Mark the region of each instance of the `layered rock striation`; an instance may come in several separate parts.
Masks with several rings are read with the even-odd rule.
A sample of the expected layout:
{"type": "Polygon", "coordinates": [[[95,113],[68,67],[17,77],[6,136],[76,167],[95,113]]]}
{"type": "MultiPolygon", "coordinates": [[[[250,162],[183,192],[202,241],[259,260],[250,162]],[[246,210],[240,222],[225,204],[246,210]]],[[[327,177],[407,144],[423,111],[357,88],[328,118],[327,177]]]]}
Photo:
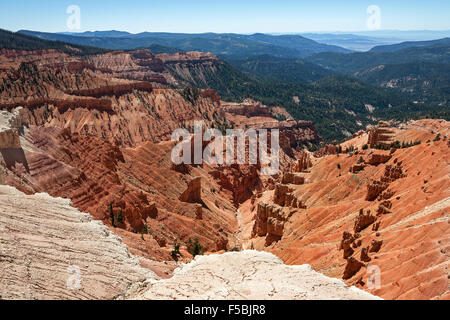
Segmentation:
{"type": "Polygon", "coordinates": [[[94,221],[89,214],[83,213],[72,207],[69,200],[53,198],[46,194],[26,195],[9,186],[0,186],[0,297],[4,299],[49,300],[69,299],[80,300],[90,300],[113,299],[124,292],[134,283],[150,279],[158,279],[155,274],[141,266],[138,259],[130,254],[120,238],[115,235],[99,221],[94,221]]]}

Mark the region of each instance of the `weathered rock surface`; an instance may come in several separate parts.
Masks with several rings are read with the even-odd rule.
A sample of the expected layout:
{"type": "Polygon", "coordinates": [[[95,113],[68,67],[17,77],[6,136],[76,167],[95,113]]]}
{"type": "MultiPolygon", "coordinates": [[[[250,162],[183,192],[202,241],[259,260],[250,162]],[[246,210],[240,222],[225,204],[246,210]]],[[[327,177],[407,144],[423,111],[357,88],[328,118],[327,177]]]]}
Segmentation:
{"type": "Polygon", "coordinates": [[[375,154],[370,155],[369,159],[365,162],[367,164],[376,166],[380,164],[384,164],[388,162],[392,157],[391,155],[387,154],[377,153],[373,153],[375,154]]]}
{"type": "Polygon", "coordinates": [[[201,177],[197,177],[188,183],[188,187],[187,188],[181,195],[179,199],[180,201],[190,203],[200,203],[202,202],[201,195],[202,190],[201,183],[201,177]]]}
{"type": "Polygon", "coordinates": [[[301,213],[292,215],[288,223],[284,225],[282,238],[267,248],[264,235],[246,239],[246,247],[269,250],[291,265],[309,263],[316,270],[332,277],[347,278],[346,283],[358,286],[386,299],[449,299],[448,278],[450,263],[448,252],[450,226],[449,219],[450,175],[448,145],[443,137],[440,141],[425,143],[430,138],[430,132],[423,129],[394,129],[393,140],[404,141],[404,137],[417,137],[423,144],[397,150],[387,162],[367,166],[357,173],[348,173],[361,157],[368,159],[371,152],[381,153],[372,149],[359,150],[358,154],[349,155],[337,154],[313,159],[313,165],[304,176],[308,183],[303,185],[289,185],[289,190],[280,186],[278,190],[268,191],[255,201],[253,207],[242,206],[249,212],[244,214],[244,221],[250,221],[247,216],[256,218],[257,203],[271,204],[275,193],[280,194],[274,199],[282,199],[290,194],[307,207],[301,213]],[[373,265],[381,269],[381,288],[371,290],[368,286],[369,271],[373,265]],[[381,186],[369,198],[374,201],[365,201],[373,181],[381,186]],[[360,208],[364,208],[363,217],[359,218],[360,208]],[[360,233],[355,235],[355,224],[360,233]],[[349,233],[343,239],[344,232],[349,233]]]}
{"type": "Polygon", "coordinates": [[[261,237],[265,236],[266,240],[265,245],[269,246],[273,243],[279,241],[283,235],[284,225],[295,212],[292,208],[284,208],[275,204],[267,205],[269,204],[260,203],[259,202],[253,230],[253,235],[261,237]]]}
{"type": "Polygon", "coordinates": [[[302,152],[298,157],[297,162],[294,166],[294,172],[301,172],[305,171],[311,167],[312,167],[312,164],[310,155],[306,152],[302,152]]]}
{"type": "Polygon", "coordinates": [[[101,220],[123,239],[132,253],[140,255],[142,264],[167,278],[176,264],[171,255],[173,243],[181,242],[182,262],[189,261],[190,256],[183,244],[196,236],[207,251],[230,250],[232,245],[270,250],[289,264],[310,264],[317,270],[335,278],[348,278],[346,283],[367,289],[368,268],[376,264],[382,271],[382,285],[372,293],[391,299],[448,299],[449,189],[448,142],[449,123],[442,120],[423,120],[409,123],[397,129],[384,122],[366,132],[360,132],[339,147],[356,150],[346,155],[338,153],[338,146],[327,146],[313,155],[302,150],[304,145],[321,140],[311,122],[296,121],[282,108],[268,108],[257,102],[249,100],[239,104],[220,104],[220,97],[211,90],[199,91],[192,100],[178,90],[168,89],[168,84],[178,86],[202,82],[206,74],[214,74],[219,61],[214,55],[191,52],[172,55],[154,55],[148,50],[117,52],[81,58],[46,49],[34,52],[2,50],[0,54],[0,106],[13,112],[3,112],[0,118],[0,183],[9,184],[28,194],[42,192],[71,199],[75,207],[101,220]],[[169,159],[174,144],[168,141],[174,129],[183,128],[191,130],[194,120],[203,120],[208,126],[262,129],[280,129],[280,167],[285,176],[260,177],[260,166],[234,165],[216,166],[204,164],[196,166],[174,166],[169,159]],[[366,145],[387,146],[395,141],[408,142],[421,141],[422,145],[385,152],[372,150],[366,145]],[[260,204],[271,206],[270,212],[259,213],[260,204]],[[433,141],[439,133],[442,141],[433,141]],[[198,176],[201,184],[192,183],[198,176]],[[369,210],[377,215],[364,215],[369,210]],[[12,110],[19,105],[25,108],[12,110]]]}
{"type": "Polygon", "coordinates": [[[293,185],[277,184],[274,191],[273,202],[278,205],[282,207],[288,207],[305,209],[306,208],[303,204],[293,193],[294,189],[293,190],[293,185]]]}
{"type": "MultiPolygon", "coordinates": [[[[295,121],[292,117],[285,109],[278,107],[270,108],[256,101],[247,99],[241,103],[237,103],[221,102],[221,108],[225,113],[227,119],[234,128],[246,129],[278,129],[280,133],[280,147],[285,153],[291,157],[295,156],[302,151],[302,146],[312,143],[317,143],[322,141],[313,123],[306,121],[295,121]],[[281,118],[285,120],[276,120],[281,118]]],[[[301,166],[297,172],[301,171],[308,166],[309,162],[307,157],[301,159],[301,166]]]]}
{"type": "Polygon", "coordinates": [[[133,283],[151,278],[156,280],[157,276],[147,269],[141,267],[137,258],[130,255],[127,248],[118,237],[99,221],[94,221],[90,215],[79,211],[71,206],[69,200],[53,198],[45,194],[26,195],[9,186],[0,186],[0,298],[5,299],[112,299],[126,291],[133,283]]]}
{"type": "Polygon", "coordinates": [[[287,172],[283,174],[282,183],[283,184],[287,184],[302,185],[305,183],[305,179],[304,176],[301,175],[296,173],[287,172]]]}
{"type": "Polygon", "coordinates": [[[327,299],[348,300],[373,300],[378,298],[354,287],[348,288],[343,281],[329,278],[312,270],[309,265],[295,266],[286,266],[280,259],[269,253],[250,251],[245,251],[238,253],[228,253],[221,255],[202,256],[197,258],[192,262],[176,270],[173,278],[160,281],[148,281],[143,285],[132,288],[123,298],[128,299],[138,299],[153,300],[157,299],[180,300],[208,300],[212,299],[221,300],[277,300],[282,299],[305,300],[327,299]]]}
{"type": "MultiPolygon", "coordinates": [[[[53,196],[71,199],[74,206],[81,211],[90,213],[96,219],[101,220],[120,236],[134,254],[160,262],[166,261],[166,270],[170,272],[175,262],[170,255],[175,241],[183,245],[191,238],[198,238],[202,246],[208,251],[230,250],[224,243],[234,245],[237,225],[233,201],[219,191],[219,185],[208,175],[208,171],[201,167],[191,168],[191,174],[182,174],[173,170],[170,155],[174,142],[157,144],[147,143],[137,148],[119,148],[99,138],[70,133],[70,131],[52,127],[47,128],[30,126],[21,138],[23,157],[10,162],[8,166],[0,164],[0,182],[12,185],[29,194],[37,192],[46,192],[53,196]],[[195,186],[193,193],[186,193],[188,202],[178,200],[189,187],[189,183],[196,177],[201,177],[204,183],[195,186]]],[[[189,259],[190,255],[185,253],[182,259],[189,259]]]]}
{"type": "Polygon", "coordinates": [[[370,210],[365,213],[364,213],[363,209],[361,209],[359,215],[356,220],[354,225],[354,229],[355,233],[359,233],[360,232],[369,226],[373,224],[376,220],[376,216],[372,215],[370,211],[370,210]]]}
{"type": "MultiPolygon", "coordinates": [[[[192,126],[194,120],[202,120],[208,125],[220,125],[225,121],[224,116],[218,107],[219,103],[210,92],[200,95],[195,103],[195,108],[181,96],[179,91],[160,88],[160,80],[154,78],[154,73],[163,79],[171,77],[169,72],[159,70],[158,64],[163,64],[162,60],[153,55],[147,50],[139,50],[135,52],[115,52],[82,58],[51,51],[47,52],[17,52],[1,55],[0,60],[12,68],[0,69],[0,107],[10,109],[20,106],[25,107],[21,112],[21,119],[25,124],[43,126],[57,126],[61,128],[68,128],[74,133],[94,135],[118,146],[135,146],[140,143],[148,141],[157,142],[170,140],[172,132],[176,129],[192,126]]],[[[204,55],[197,56],[195,52],[185,54],[201,64],[204,55]]],[[[174,55],[171,61],[180,59],[185,63],[184,56],[174,55]]]]}
{"type": "Polygon", "coordinates": [[[233,164],[234,165],[215,167],[210,173],[211,175],[223,189],[230,191],[234,202],[237,205],[251,198],[254,191],[261,187],[261,182],[258,170],[258,166],[233,164]]]}
{"type": "Polygon", "coordinates": [[[393,137],[394,133],[390,124],[386,122],[380,122],[380,123],[369,131],[368,144],[372,146],[383,145],[388,145],[394,142],[393,137]]]}

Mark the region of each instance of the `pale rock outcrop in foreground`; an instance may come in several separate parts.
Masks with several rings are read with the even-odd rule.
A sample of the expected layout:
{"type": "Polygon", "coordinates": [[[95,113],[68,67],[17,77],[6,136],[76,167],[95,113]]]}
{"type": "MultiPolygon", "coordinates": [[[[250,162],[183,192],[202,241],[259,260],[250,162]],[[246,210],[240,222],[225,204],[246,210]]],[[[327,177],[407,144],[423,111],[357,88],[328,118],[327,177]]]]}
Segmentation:
{"type": "Polygon", "coordinates": [[[197,257],[194,261],[176,270],[174,277],[167,280],[159,280],[155,274],[141,267],[137,259],[129,254],[127,248],[118,237],[99,221],[94,221],[90,215],[83,213],[72,207],[69,200],[58,198],[53,198],[46,194],[26,195],[9,186],[0,186],[0,299],[7,299],[218,299],[376,299],[377,297],[354,287],[348,288],[343,281],[329,278],[312,270],[309,265],[299,266],[287,266],[275,256],[265,252],[249,251],[197,257]]]}
{"type": "Polygon", "coordinates": [[[152,272],[141,267],[137,259],[129,254],[127,248],[118,237],[99,221],[93,221],[90,215],[80,212],[71,206],[69,200],[53,198],[46,194],[26,195],[9,186],[0,186],[0,299],[112,299],[126,291],[135,282],[157,277],[152,272]],[[79,271],[80,277],[76,277],[79,271]]]}
{"type": "Polygon", "coordinates": [[[176,270],[173,278],[159,281],[149,280],[129,290],[124,299],[174,299],[178,300],[191,299],[195,300],[212,299],[226,300],[235,299],[251,300],[268,299],[274,300],[289,299],[301,300],[306,299],[310,300],[319,299],[357,299],[370,300],[379,298],[354,287],[349,288],[342,280],[332,279],[314,271],[309,265],[295,266],[287,266],[277,257],[267,252],[249,251],[245,251],[237,253],[228,253],[221,255],[199,256],[192,262],[176,270]]]}

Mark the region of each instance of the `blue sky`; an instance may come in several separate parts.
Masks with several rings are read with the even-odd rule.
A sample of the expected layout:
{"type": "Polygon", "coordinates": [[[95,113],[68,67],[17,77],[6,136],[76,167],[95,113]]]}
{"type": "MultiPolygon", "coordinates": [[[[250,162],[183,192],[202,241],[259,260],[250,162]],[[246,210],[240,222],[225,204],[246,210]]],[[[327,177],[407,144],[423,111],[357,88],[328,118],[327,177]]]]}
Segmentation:
{"type": "Polygon", "coordinates": [[[20,29],[27,29],[51,32],[68,31],[66,10],[69,5],[78,5],[81,10],[81,30],[76,31],[99,30],[123,30],[135,33],[145,31],[159,31],[197,33],[202,32],[233,32],[237,33],[270,32],[356,31],[368,30],[366,22],[369,16],[366,11],[369,5],[377,5],[381,10],[381,28],[393,30],[450,30],[450,0],[429,0],[425,1],[409,0],[348,0],[315,0],[311,1],[291,0],[268,1],[264,0],[230,0],[226,1],[202,0],[111,0],[107,1],[81,0],[43,0],[39,1],[29,0],[0,0],[0,28],[16,31],[20,29]]]}

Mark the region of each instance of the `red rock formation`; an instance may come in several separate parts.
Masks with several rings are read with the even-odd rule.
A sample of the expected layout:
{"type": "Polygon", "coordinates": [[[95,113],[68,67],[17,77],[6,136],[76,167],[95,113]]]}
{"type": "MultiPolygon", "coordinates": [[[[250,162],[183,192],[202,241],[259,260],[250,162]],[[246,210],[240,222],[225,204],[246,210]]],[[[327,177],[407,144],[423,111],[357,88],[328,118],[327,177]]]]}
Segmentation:
{"type": "Polygon", "coordinates": [[[203,98],[207,98],[211,99],[214,103],[219,104],[220,104],[220,97],[218,93],[213,90],[207,89],[205,90],[203,90],[201,94],[203,98]]]}
{"type": "MultiPolygon", "coordinates": [[[[180,86],[216,66],[217,58],[209,54],[189,53],[156,56],[145,50],[112,53],[83,58],[70,56],[49,50],[38,52],[9,51],[0,56],[0,105],[24,103],[17,120],[30,128],[18,131],[21,141],[7,132],[0,137],[7,149],[14,145],[14,152],[2,153],[3,164],[0,168],[0,182],[14,185],[28,193],[47,192],[54,196],[69,198],[76,207],[102,220],[124,240],[132,252],[153,260],[170,262],[172,246],[176,241],[185,245],[189,238],[197,238],[207,251],[230,250],[229,245],[250,241],[253,247],[272,251],[289,264],[311,264],[316,270],[366,289],[368,261],[375,262],[382,272],[382,287],[371,292],[388,299],[445,298],[448,290],[447,246],[449,194],[448,141],[436,141],[369,158],[369,150],[356,155],[336,154],[336,146],[325,148],[312,163],[308,153],[301,153],[302,145],[321,141],[312,123],[299,121],[278,121],[274,109],[259,107],[241,108],[233,114],[225,111],[218,105],[218,95],[204,90],[195,104],[185,101],[177,90],[161,88],[163,84],[153,83],[139,88],[141,81],[161,77],[169,83],[180,86]],[[236,165],[226,166],[174,166],[169,157],[174,144],[168,141],[174,129],[183,128],[191,129],[194,120],[202,120],[209,126],[227,123],[240,128],[280,129],[282,170],[286,176],[259,177],[259,166],[236,165]],[[363,171],[355,166],[361,154],[369,160],[363,171]],[[179,81],[173,74],[184,75],[179,81]]],[[[393,129],[382,123],[369,137],[372,144],[406,139],[433,140],[436,135],[423,129],[393,129]]],[[[166,271],[174,267],[161,264],[156,269],[166,271]]],[[[364,143],[365,133],[355,138],[364,143]]],[[[190,257],[183,245],[183,257],[190,257]]],[[[446,130],[441,123],[436,128],[446,130]]]]}
{"type": "Polygon", "coordinates": [[[244,202],[252,197],[254,191],[261,187],[261,181],[258,172],[258,166],[242,165],[235,164],[230,166],[222,166],[214,168],[210,173],[212,176],[222,188],[231,192],[234,203],[237,205],[244,202]]]}
{"type": "Polygon", "coordinates": [[[260,102],[255,101],[251,99],[247,99],[242,103],[234,103],[222,102],[221,107],[224,111],[229,113],[235,115],[243,116],[248,118],[255,117],[263,117],[272,118],[273,116],[271,109],[260,102]]]}
{"type": "Polygon", "coordinates": [[[67,91],[66,93],[71,95],[80,96],[88,96],[98,98],[106,96],[113,96],[117,98],[123,95],[130,93],[134,90],[137,90],[147,92],[152,92],[153,88],[152,84],[147,82],[136,82],[138,83],[116,85],[112,86],[106,86],[92,89],[74,90],[67,91]]]}
{"type": "MultiPolygon", "coordinates": [[[[51,124],[55,126],[70,128],[73,133],[88,134],[103,138],[116,145],[131,146],[147,141],[154,141],[169,140],[174,130],[192,125],[195,119],[203,120],[207,126],[224,120],[218,115],[214,121],[213,116],[216,112],[216,106],[208,99],[200,99],[195,108],[183,99],[177,91],[156,89],[151,94],[137,91],[108,102],[112,104],[112,114],[103,114],[89,108],[85,109],[73,108],[66,110],[60,110],[56,107],[49,106],[40,108],[39,103],[33,105],[34,109],[23,109],[22,114],[23,121],[34,125],[43,126],[51,124]]],[[[69,99],[63,106],[73,107],[69,99]]],[[[83,98],[87,100],[96,98],[83,98]]],[[[96,107],[95,103],[92,108],[96,107]]]]}
{"type": "Polygon", "coordinates": [[[387,200],[380,203],[380,204],[378,208],[377,215],[390,214],[392,213],[391,208],[392,210],[392,202],[387,200]]]}
{"type": "Polygon", "coordinates": [[[371,244],[370,249],[369,251],[375,253],[379,252],[383,243],[383,241],[372,240],[371,244]]]}
{"type": "Polygon", "coordinates": [[[357,218],[354,225],[354,233],[358,233],[365,229],[371,225],[376,221],[376,216],[371,215],[370,209],[367,213],[364,213],[363,209],[361,209],[357,218]]]}
{"type": "Polygon", "coordinates": [[[362,171],[366,168],[366,165],[364,164],[356,164],[351,167],[350,172],[356,174],[362,171]]]}
{"type": "Polygon", "coordinates": [[[386,122],[380,122],[379,124],[370,130],[369,129],[369,133],[368,144],[371,146],[376,146],[380,144],[385,146],[390,145],[393,141],[394,143],[393,136],[394,133],[390,124],[386,122]]]}
{"type": "Polygon", "coordinates": [[[279,107],[270,108],[254,100],[248,99],[241,103],[232,103],[222,102],[221,107],[231,125],[236,128],[249,129],[278,129],[280,132],[280,146],[287,155],[294,158],[294,149],[300,151],[302,145],[310,143],[317,143],[322,141],[312,122],[304,121],[299,121],[293,120],[291,116],[283,109],[279,107]],[[278,121],[280,115],[283,115],[286,120],[278,121]]]}
{"type": "Polygon", "coordinates": [[[40,99],[36,99],[24,101],[25,100],[12,103],[2,103],[1,107],[8,110],[11,110],[18,107],[23,107],[32,110],[39,107],[46,106],[54,106],[61,115],[71,109],[74,110],[80,108],[90,110],[96,110],[100,112],[113,113],[112,104],[110,100],[106,99],[84,98],[53,99],[46,99],[42,98],[40,99]]]}
{"type": "Polygon", "coordinates": [[[21,145],[19,133],[17,129],[6,129],[8,130],[1,131],[0,134],[0,148],[1,150],[10,149],[14,149],[21,148],[21,145]]]}
{"type": "Polygon", "coordinates": [[[344,271],[343,279],[346,280],[351,278],[360,271],[364,264],[353,257],[349,257],[351,258],[347,259],[347,264],[344,271]]]}
{"type": "Polygon", "coordinates": [[[401,163],[397,163],[395,166],[389,165],[385,167],[385,171],[384,176],[381,177],[380,180],[374,181],[367,185],[367,190],[366,201],[373,201],[378,198],[386,200],[392,197],[393,195],[392,191],[387,191],[384,195],[383,192],[387,190],[390,184],[394,181],[401,178],[405,178],[407,176],[403,172],[402,168],[401,163]]]}
{"type": "Polygon", "coordinates": [[[343,258],[346,259],[352,256],[354,252],[353,248],[352,250],[352,245],[356,239],[355,238],[352,234],[346,231],[343,233],[343,237],[340,246],[340,250],[343,250],[343,258]]]}
{"type": "Polygon", "coordinates": [[[282,184],[277,184],[275,187],[273,202],[276,204],[283,207],[302,208],[306,207],[292,194],[293,190],[290,186],[282,184]]]}
{"type": "Polygon", "coordinates": [[[312,164],[310,156],[307,152],[301,152],[298,158],[297,157],[297,162],[293,168],[294,172],[301,172],[305,171],[311,167],[312,167],[312,164]]]}
{"type": "Polygon", "coordinates": [[[370,155],[368,160],[364,162],[367,163],[365,164],[377,166],[380,164],[385,164],[393,157],[389,154],[374,153],[370,155]]]}
{"type": "MultiPolygon", "coordinates": [[[[397,150],[385,164],[368,165],[356,175],[348,173],[361,156],[367,158],[369,151],[363,151],[356,155],[329,155],[316,160],[309,173],[303,173],[309,184],[302,185],[289,185],[291,194],[303,202],[308,208],[290,217],[289,223],[284,225],[282,238],[267,249],[281,257],[286,263],[295,265],[309,263],[316,270],[337,278],[345,278],[348,284],[356,285],[386,299],[441,299],[447,295],[448,283],[446,265],[448,258],[445,254],[445,236],[448,232],[448,202],[450,187],[447,140],[397,150]],[[370,290],[368,286],[369,268],[373,263],[381,269],[381,288],[370,290]],[[375,192],[374,201],[366,201],[367,187],[375,181],[385,186],[379,191],[375,192]],[[358,212],[362,207],[364,219],[360,218],[358,212]],[[354,235],[355,222],[360,234],[354,235]],[[368,210],[372,212],[369,217],[368,210]]],[[[269,205],[276,190],[263,193],[262,200],[256,199],[255,206],[260,201],[269,205]]],[[[264,249],[266,238],[255,237],[251,241],[256,249],[264,249]]],[[[403,136],[414,134],[408,130],[397,131],[403,136]]]]}
{"type": "Polygon", "coordinates": [[[372,260],[369,256],[369,247],[368,247],[361,249],[361,260],[362,262],[366,262],[366,263],[371,261],[372,260]]]}
{"type": "MultiPolygon", "coordinates": [[[[103,220],[107,224],[116,226],[116,230],[131,248],[133,252],[153,259],[170,259],[171,248],[167,246],[175,241],[185,242],[190,238],[198,237],[202,245],[208,250],[223,250],[224,243],[234,243],[235,218],[231,203],[219,193],[212,195],[207,192],[202,197],[202,188],[214,188],[218,191],[218,186],[210,181],[203,187],[199,178],[184,177],[171,169],[170,152],[173,144],[159,145],[150,144],[136,149],[120,149],[99,138],[72,134],[69,129],[45,128],[31,126],[29,133],[26,137],[28,145],[33,145],[32,150],[25,151],[25,160],[29,168],[24,171],[16,165],[11,167],[12,172],[20,177],[25,184],[35,192],[48,192],[51,196],[69,198],[76,207],[92,214],[95,218],[103,220]],[[134,237],[134,232],[145,234],[146,240],[139,244],[134,237]],[[192,180],[185,184],[184,179],[192,180]],[[148,231],[150,239],[146,239],[148,231]]],[[[208,175],[202,168],[193,169],[197,174],[208,175]]]]}
{"type": "Polygon", "coordinates": [[[305,183],[305,178],[297,173],[285,172],[283,175],[282,180],[282,184],[290,184],[301,185],[305,183]]]}
{"type": "Polygon", "coordinates": [[[188,185],[187,190],[183,192],[179,198],[180,201],[190,203],[202,203],[201,194],[202,187],[201,186],[201,177],[197,177],[188,183],[188,185]]]}
{"type": "Polygon", "coordinates": [[[367,193],[366,200],[369,201],[373,201],[377,199],[382,193],[384,191],[388,188],[389,185],[386,183],[378,181],[373,181],[373,182],[367,185],[367,193]]]}
{"type": "Polygon", "coordinates": [[[284,225],[289,218],[295,213],[295,211],[276,205],[270,205],[259,203],[257,210],[256,218],[253,230],[253,236],[265,237],[265,246],[269,246],[278,241],[282,238],[284,229],[284,225]]]}
{"type": "Polygon", "coordinates": [[[212,91],[203,92],[194,109],[173,90],[152,90],[158,84],[151,84],[147,78],[160,77],[172,79],[164,63],[191,62],[207,64],[216,59],[213,55],[192,53],[155,57],[148,49],[128,52],[115,52],[85,57],[77,57],[52,51],[25,52],[17,51],[3,53],[7,56],[0,56],[0,61],[10,67],[0,74],[0,106],[10,109],[21,105],[30,110],[24,110],[24,122],[40,126],[49,125],[70,128],[73,133],[88,134],[107,139],[115,145],[133,146],[146,141],[160,141],[169,140],[172,132],[181,127],[187,128],[192,126],[194,120],[204,120],[207,125],[216,127],[226,122],[218,104],[219,97],[212,91]],[[97,113],[106,111],[108,115],[97,113]]]}
{"type": "Polygon", "coordinates": [[[338,147],[335,145],[326,145],[326,146],[322,148],[318,151],[314,153],[314,157],[319,158],[329,155],[334,155],[338,153],[338,147]]]}

